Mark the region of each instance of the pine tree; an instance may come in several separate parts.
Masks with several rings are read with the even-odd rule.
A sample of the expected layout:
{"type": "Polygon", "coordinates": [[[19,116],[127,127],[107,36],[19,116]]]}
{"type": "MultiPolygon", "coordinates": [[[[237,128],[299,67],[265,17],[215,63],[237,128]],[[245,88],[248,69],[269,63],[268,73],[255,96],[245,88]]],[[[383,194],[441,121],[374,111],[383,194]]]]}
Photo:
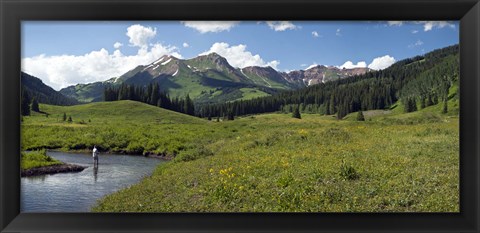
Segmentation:
{"type": "Polygon", "coordinates": [[[443,113],[445,114],[448,113],[448,101],[446,100],[444,100],[442,112],[443,113]]]}
{"type": "Polygon", "coordinates": [[[421,109],[422,109],[426,107],[426,102],[425,97],[422,96],[421,99],[421,107],[420,105],[421,109]]]}
{"type": "Polygon", "coordinates": [[[67,119],[66,113],[64,113],[63,116],[63,121],[66,121],[67,119]]]}
{"type": "Polygon", "coordinates": [[[365,121],[365,117],[364,116],[363,111],[358,111],[357,116],[357,121],[365,121]]]}
{"type": "Polygon", "coordinates": [[[417,111],[417,106],[415,97],[414,97],[410,99],[411,108],[412,112],[417,111]]]}
{"type": "Polygon", "coordinates": [[[68,118],[68,122],[71,123],[72,121],[72,119],[70,115],[68,118]]]}
{"type": "Polygon", "coordinates": [[[234,115],[233,110],[230,110],[227,115],[227,120],[234,120],[234,115]]]}
{"type": "Polygon", "coordinates": [[[189,115],[194,115],[195,112],[194,107],[193,101],[191,100],[188,94],[187,95],[184,101],[183,108],[183,112],[189,115]]]}
{"type": "Polygon", "coordinates": [[[330,98],[329,105],[328,105],[329,107],[329,111],[328,109],[329,114],[334,114],[336,112],[335,109],[335,104],[334,95],[332,94],[330,98]]]}
{"type": "Polygon", "coordinates": [[[343,119],[344,115],[345,117],[345,112],[344,110],[345,108],[343,104],[341,105],[339,105],[337,111],[337,119],[339,120],[343,119]]]}
{"type": "Polygon", "coordinates": [[[22,93],[21,113],[21,115],[25,116],[29,116],[30,114],[30,99],[27,91],[23,90],[22,93]]]}
{"type": "Polygon", "coordinates": [[[32,103],[31,107],[32,111],[39,112],[40,112],[39,107],[39,105],[37,99],[35,97],[32,99],[32,103]]]}
{"type": "Polygon", "coordinates": [[[299,106],[295,106],[293,110],[292,117],[295,118],[301,119],[301,115],[299,110],[299,106]]]}

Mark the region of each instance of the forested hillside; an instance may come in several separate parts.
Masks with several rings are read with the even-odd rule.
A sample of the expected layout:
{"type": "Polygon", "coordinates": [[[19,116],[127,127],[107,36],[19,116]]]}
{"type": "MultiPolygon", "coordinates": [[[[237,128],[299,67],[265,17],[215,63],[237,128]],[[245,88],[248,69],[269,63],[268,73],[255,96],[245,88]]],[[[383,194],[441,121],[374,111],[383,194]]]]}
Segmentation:
{"type": "Polygon", "coordinates": [[[39,103],[42,103],[56,105],[73,105],[79,103],[75,99],[67,97],[56,91],[52,88],[44,84],[39,78],[35,77],[21,71],[21,80],[22,92],[26,94],[22,95],[30,99],[31,103],[31,98],[35,98],[39,103]]]}
{"type": "Polygon", "coordinates": [[[436,104],[440,101],[446,102],[448,98],[454,98],[457,94],[448,95],[450,88],[458,87],[459,75],[459,45],[454,45],[444,48],[435,50],[422,56],[418,56],[400,61],[386,69],[354,76],[339,80],[315,85],[302,89],[284,92],[271,96],[253,99],[251,100],[230,102],[221,104],[207,105],[197,107],[197,115],[201,117],[225,116],[232,115],[236,116],[269,112],[273,112],[281,110],[291,111],[295,106],[299,106],[304,112],[307,108],[310,112],[322,114],[337,114],[337,118],[342,118],[351,112],[362,110],[385,109],[390,107],[399,100],[405,107],[406,112],[416,111],[418,102],[421,108],[436,104]]]}

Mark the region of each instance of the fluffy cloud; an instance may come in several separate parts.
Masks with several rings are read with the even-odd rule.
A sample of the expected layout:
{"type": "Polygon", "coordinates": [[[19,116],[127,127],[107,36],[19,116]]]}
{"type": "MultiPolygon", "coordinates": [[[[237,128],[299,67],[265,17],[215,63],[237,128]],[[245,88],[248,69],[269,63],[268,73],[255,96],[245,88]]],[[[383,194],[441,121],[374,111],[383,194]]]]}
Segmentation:
{"type": "Polygon", "coordinates": [[[266,21],[267,25],[272,29],[276,31],[279,31],[292,30],[297,28],[298,27],[289,21],[266,21]]]}
{"type": "Polygon", "coordinates": [[[368,66],[368,68],[375,70],[381,70],[387,68],[393,64],[394,64],[396,60],[392,57],[388,55],[386,55],[384,56],[375,58],[368,66]]]}
{"type": "Polygon", "coordinates": [[[418,33],[418,30],[412,30],[411,33],[414,34],[418,33]]]}
{"type": "Polygon", "coordinates": [[[336,36],[341,36],[341,30],[339,27],[336,31],[336,36]]]}
{"type": "Polygon", "coordinates": [[[116,49],[118,49],[123,46],[123,44],[119,42],[115,42],[117,43],[114,43],[113,47],[116,49]]]}
{"type": "Polygon", "coordinates": [[[187,27],[192,28],[203,34],[203,33],[214,32],[228,31],[229,30],[239,23],[239,21],[182,21],[183,24],[187,27]]]}
{"type": "MultiPolygon", "coordinates": [[[[130,43],[134,46],[139,47],[137,54],[129,55],[125,55],[118,49],[111,52],[104,48],[87,53],[83,55],[56,55],[52,56],[42,55],[24,58],[21,60],[22,70],[23,71],[42,79],[48,85],[57,90],[72,85],[80,83],[87,83],[100,81],[104,81],[112,77],[117,77],[134,68],[139,65],[143,65],[151,63],[160,57],[167,54],[182,58],[175,46],[166,46],[159,43],[152,44],[148,44],[153,37],[151,36],[156,34],[156,30],[151,28],[147,28],[140,25],[133,25],[127,29],[127,34],[130,38],[130,43]]],[[[121,47],[120,43],[115,43],[114,48],[121,47]]]]}
{"type": "Polygon", "coordinates": [[[357,62],[357,64],[355,64],[351,61],[347,61],[342,65],[337,67],[342,69],[344,68],[348,69],[357,68],[365,68],[367,67],[374,70],[381,70],[387,68],[393,64],[394,64],[396,60],[392,57],[388,55],[385,55],[385,56],[374,58],[372,62],[369,65],[364,61],[357,62]]]}
{"type": "Polygon", "coordinates": [[[254,55],[249,51],[246,50],[247,46],[242,44],[231,46],[224,42],[218,42],[213,44],[209,50],[198,55],[205,55],[214,52],[226,58],[229,63],[234,67],[243,68],[249,66],[260,66],[264,67],[266,66],[270,66],[276,70],[280,62],[275,60],[269,62],[265,62],[258,54],[254,55]]]}
{"type": "Polygon", "coordinates": [[[156,35],[156,28],[146,27],[145,27],[141,25],[137,24],[131,26],[127,28],[127,33],[125,34],[129,37],[129,41],[132,46],[139,47],[144,49],[149,46],[148,45],[149,41],[156,35]]]}
{"type": "Polygon", "coordinates": [[[185,42],[181,45],[185,48],[189,47],[189,44],[185,42]]]}
{"type": "Polygon", "coordinates": [[[433,29],[434,28],[443,28],[449,26],[447,27],[455,28],[455,25],[446,21],[421,21],[419,22],[424,24],[424,31],[429,31],[433,29]]]}
{"type": "Polygon", "coordinates": [[[312,31],[312,33],[311,33],[313,37],[319,37],[319,35],[317,31],[312,31]]]}
{"type": "Polygon", "coordinates": [[[342,65],[338,67],[342,69],[344,68],[348,69],[357,68],[363,68],[367,67],[367,65],[365,61],[356,62],[358,63],[356,64],[352,63],[354,62],[348,61],[343,64],[344,65],[342,65]]]}

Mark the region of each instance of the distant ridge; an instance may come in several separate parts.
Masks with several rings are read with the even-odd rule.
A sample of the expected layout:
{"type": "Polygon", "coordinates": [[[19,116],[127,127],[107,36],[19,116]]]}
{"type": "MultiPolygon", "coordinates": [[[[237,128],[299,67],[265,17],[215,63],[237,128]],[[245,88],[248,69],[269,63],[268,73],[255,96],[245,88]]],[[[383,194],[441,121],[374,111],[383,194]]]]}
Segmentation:
{"type": "Polygon", "coordinates": [[[21,83],[22,89],[26,91],[30,97],[35,97],[39,103],[42,103],[56,105],[74,105],[80,103],[76,99],[64,96],[64,95],[56,91],[49,86],[43,83],[41,79],[35,77],[21,71],[21,83]]]}
{"type": "Polygon", "coordinates": [[[79,84],[63,88],[60,93],[76,99],[81,102],[93,102],[102,101],[103,91],[106,87],[125,84],[139,86],[145,86],[153,82],[159,83],[162,90],[174,97],[183,97],[188,94],[198,103],[213,103],[252,98],[259,96],[270,95],[282,90],[291,90],[305,87],[316,84],[340,79],[368,72],[369,68],[341,69],[336,67],[319,65],[309,69],[287,72],[279,72],[271,67],[265,67],[253,66],[241,68],[235,68],[228,63],[227,59],[216,53],[204,54],[191,59],[180,59],[170,55],[164,55],[150,64],[138,66],[122,75],[105,81],[86,84],[79,84]]]}

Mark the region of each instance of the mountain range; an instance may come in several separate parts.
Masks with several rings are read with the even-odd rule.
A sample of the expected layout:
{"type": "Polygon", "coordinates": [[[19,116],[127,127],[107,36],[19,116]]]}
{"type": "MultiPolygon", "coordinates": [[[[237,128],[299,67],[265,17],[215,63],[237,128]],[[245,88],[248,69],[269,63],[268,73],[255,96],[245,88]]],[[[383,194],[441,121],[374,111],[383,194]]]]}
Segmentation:
{"type": "Polygon", "coordinates": [[[303,70],[297,70],[288,72],[279,72],[271,67],[252,66],[243,68],[235,68],[228,63],[227,59],[215,53],[201,55],[191,59],[180,59],[170,55],[165,55],[150,64],[138,66],[118,77],[111,78],[105,81],[86,84],[79,84],[61,89],[60,93],[68,97],[73,98],[80,102],[92,102],[103,101],[103,92],[106,87],[116,86],[124,84],[139,86],[145,86],[153,82],[158,82],[161,89],[173,97],[183,97],[188,94],[196,103],[214,103],[231,101],[271,95],[280,91],[297,89],[320,83],[336,80],[355,75],[363,74],[371,70],[367,68],[343,69],[332,66],[319,65],[303,70]]]}

